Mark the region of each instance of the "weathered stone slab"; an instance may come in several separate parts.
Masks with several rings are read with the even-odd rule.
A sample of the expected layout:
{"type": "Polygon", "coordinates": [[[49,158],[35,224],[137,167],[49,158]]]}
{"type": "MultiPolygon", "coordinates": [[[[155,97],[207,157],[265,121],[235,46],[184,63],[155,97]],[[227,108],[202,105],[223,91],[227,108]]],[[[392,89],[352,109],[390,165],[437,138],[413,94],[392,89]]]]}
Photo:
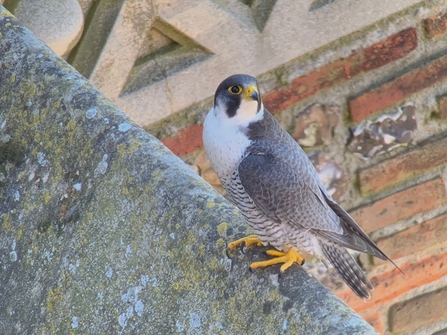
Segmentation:
{"type": "Polygon", "coordinates": [[[8,5],[13,8],[13,12],[20,22],[23,24],[42,40],[55,52],[60,56],[67,55],[80,39],[84,23],[84,17],[78,0],[48,0],[44,1],[24,0],[18,0],[13,4],[8,5]]]}
{"type": "Polygon", "coordinates": [[[247,270],[249,262],[266,257],[258,250],[249,250],[246,255],[238,254],[231,260],[225,256],[225,242],[246,232],[246,225],[234,208],[160,143],[133,123],[78,73],[54,54],[2,8],[0,14],[0,272],[0,334],[279,334],[376,334],[371,327],[337,298],[296,265],[280,279],[277,267],[251,274],[247,270]]]}

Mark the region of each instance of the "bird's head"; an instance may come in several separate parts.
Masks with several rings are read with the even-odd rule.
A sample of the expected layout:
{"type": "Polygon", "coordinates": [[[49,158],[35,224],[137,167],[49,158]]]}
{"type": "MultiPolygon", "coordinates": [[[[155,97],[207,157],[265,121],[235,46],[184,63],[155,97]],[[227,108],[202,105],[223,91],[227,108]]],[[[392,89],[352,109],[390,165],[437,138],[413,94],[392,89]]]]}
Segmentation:
{"type": "Polygon", "coordinates": [[[214,103],[214,109],[216,114],[222,114],[218,116],[224,119],[235,125],[246,125],[262,117],[263,111],[263,107],[256,79],[252,76],[241,74],[237,74],[229,77],[222,82],[218,87],[215,94],[214,103]]]}

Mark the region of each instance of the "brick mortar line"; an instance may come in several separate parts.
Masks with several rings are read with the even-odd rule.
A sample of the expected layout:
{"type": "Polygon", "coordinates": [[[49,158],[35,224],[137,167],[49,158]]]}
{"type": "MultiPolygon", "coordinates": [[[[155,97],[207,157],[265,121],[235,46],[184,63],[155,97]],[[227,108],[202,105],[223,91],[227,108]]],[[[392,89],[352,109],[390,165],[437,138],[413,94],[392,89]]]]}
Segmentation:
{"type": "Polygon", "coordinates": [[[408,69],[412,69],[392,80],[386,82],[377,88],[371,89],[361,95],[349,99],[349,108],[352,119],[357,122],[367,118],[388,107],[393,106],[413,95],[447,80],[447,56],[444,51],[441,56],[437,54],[429,57],[411,65],[408,69]],[[423,79],[418,82],[412,81],[416,77],[420,77],[423,79]],[[394,94],[389,93],[394,91],[394,94]]]}

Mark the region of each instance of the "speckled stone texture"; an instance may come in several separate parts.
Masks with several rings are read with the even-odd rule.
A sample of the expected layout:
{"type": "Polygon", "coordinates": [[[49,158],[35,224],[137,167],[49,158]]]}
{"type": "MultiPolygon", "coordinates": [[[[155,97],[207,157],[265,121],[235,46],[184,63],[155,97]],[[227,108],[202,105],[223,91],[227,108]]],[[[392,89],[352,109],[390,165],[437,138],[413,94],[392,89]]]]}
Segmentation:
{"type": "Polygon", "coordinates": [[[43,41],[56,53],[61,56],[68,55],[69,53],[77,43],[81,37],[84,24],[84,18],[80,4],[77,0],[47,0],[43,1],[25,0],[20,0],[16,1],[9,1],[8,7],[20,22],[33,32],[38,37],[43,41]]]}
{"type": "Polygon", "coordinates": [[[341,334],[375,334],[374,330],[356,314],[298,266],[294,266],[280,279],[277,267],[248,273],[248,262],[265,258],[260,249],[248,250],[246,254],[236,253],[231,261],[225,255],[225,245],[229,240],[246,232],[247,227],[236,210],[159,142],[134,124],[79,74],[54,54],[2,9],[0,15],[0,289],[0,334],[341,334]]]}

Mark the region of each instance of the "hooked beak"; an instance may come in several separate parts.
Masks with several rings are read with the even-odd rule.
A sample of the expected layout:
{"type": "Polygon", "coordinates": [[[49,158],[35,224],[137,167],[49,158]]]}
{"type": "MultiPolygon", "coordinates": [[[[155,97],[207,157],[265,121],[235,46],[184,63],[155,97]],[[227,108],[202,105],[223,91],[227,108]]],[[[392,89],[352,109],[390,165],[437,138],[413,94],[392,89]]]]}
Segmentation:
{"type": "Polygon", "coordinates": [[[257,90],[256,86],[252,85],[253,86],[248,87],[246,91],[245,90],[244,98],[246,99],[253,100],[259,102],[259,94],[257,90]]]}

